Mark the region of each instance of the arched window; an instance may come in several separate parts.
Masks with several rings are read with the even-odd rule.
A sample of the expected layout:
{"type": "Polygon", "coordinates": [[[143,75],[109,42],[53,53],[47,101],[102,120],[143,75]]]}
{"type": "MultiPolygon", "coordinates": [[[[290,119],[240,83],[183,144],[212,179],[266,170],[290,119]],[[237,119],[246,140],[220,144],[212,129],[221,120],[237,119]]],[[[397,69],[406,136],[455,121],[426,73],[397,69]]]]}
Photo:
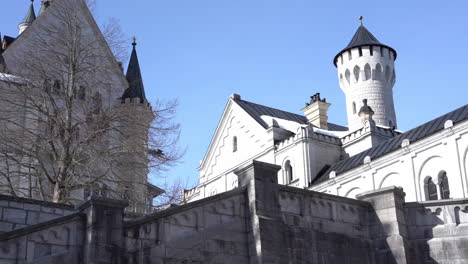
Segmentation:
{"type": "Polygon", "coordinates": [[[374,69],[373,80],[379,80],[381,79],[382,71],[382,66],[378,63],[376,66],[375,71],[374,69]]]}
{"type": "Polygon", "coordinates": [[[348,58],[350,62],[352,59],[352,54],[350,49],[348,52],[348,58]]]}
{"type": "Polygon", "coordinates": [[[291,163],[288,159],[288,162],[287,160],[284,166],[285,173],[286,183],[288,183],[292,182],[294,178],[293,175],[293,169],[291,165],[291,163]]]}
{"type": "Polygon", "coordinates": [[[384,57],[384,46],[383,48],[381,45],[380,50],[381,57],[384,57]]]}
{"type": "Polygon", "coordinates": [[[357,66],[355,66],[353,71],[356,82],[359,81],[360,71],[360,67],[356,65],[357,66]]]}
{"type": "Polygon", "coordinates": [[[429,176],[425,178],[424,183],[424,187],[426,200],[438,200],[437,189],[436,185],[435,184],[432,179],[433,178],[429,176]]]}
{"type": "Polygon", "coordinates": [[[356,104],[354,101],[352,104],[352,108],[353,114],[356,114],[356,104]]]}
{"type": "Polygon", "coordinates": [[[438,176],[438,180],[440,188],[440,195],[441,199],[450,199],[450,192],[448,179],[447,175],[445,171],[441,171],[438,176]]]}
{"type": "Polygon", "coordinates": [[[236,152],[238,148],[238,143],[237,138],[235,135],[233,138],[233,152],[236,152]]]}
{"type": "Polygon", "coordinates": [[[362,47],[360,47],[358,48],[359,52],[359,57],[363,56],[363,54],[362,47]]]}
{"type": "Polygon", "coordinates": [[[349,85],[350,83],[350,73],[349,69],[346,69],[345,73],[345,77],[348,83],[349,85]]]}
{"type": "Polygon", "coordinates": [[[371,79],[371,68],[369,64],[366,64],[364,68],[365,76],[365,80],[367,80],[371,79]]]}
{"type": "Polygon", "coordinates": [[[373,56],[373,46],[370,46],[369,51],[370,49],[370,56],[373,56]]]}

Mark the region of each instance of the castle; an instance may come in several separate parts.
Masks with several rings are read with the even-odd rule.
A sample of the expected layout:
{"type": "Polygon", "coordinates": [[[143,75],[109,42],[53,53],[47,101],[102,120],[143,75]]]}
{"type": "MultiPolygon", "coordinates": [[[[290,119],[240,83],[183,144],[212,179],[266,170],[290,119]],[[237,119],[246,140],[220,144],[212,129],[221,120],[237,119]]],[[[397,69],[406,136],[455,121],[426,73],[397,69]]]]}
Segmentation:
{"type": "Polygon", "coordinates": [[[57,1],[43,0],[41,4],[41,9],[37,18],[32,1],[26,16],[19,25],[18,37],[3,36],[0,52],[0,111],[2,115],[0,122],[2,129],[0,161],[0,193],[36,199],[75,203],[85,200],[91,194],[114,198],[130,199],[134,213],[152,210],[152,199],[164,191],[148,182],[149,161],[147,157],[148,131],[154,118],[151,106],[146,98],[137,53],[135,40],[126,74],[116,60],[84,1],[57,1]]]}
{"type": "Polygon", "coordinates": [[[234,172],[237,168],[256,160],[282,166],[277,178],[280,184],[336,195],[353,198],[360,193],[392,186],[402,187],[408,201],[424,201],[468,197],[468,141],[466,133],[468,126],[466,105],[404,133],[398,130],[392,90],[396,80],[395,61],[398,53],[390,46],[381,43],[364,25],[360,25],[348,45],[332,59],[337,69],[339,84],[345,94],[348,126],[342,126],[328,122],[327,111],[331,104],[317,92],[302,110],[305,115],[299,115],[250,102],[235,93],[229,99],[199,170],[200,176],[199,185],[183,193],[183,201],[189,202],[233,189],[239,186],[234,172]]]}
{"type": "MultiPolygon", "coordinates": [[[[49,202],[24,197],[0,195],[0,263],[130,263],[259,263],[299,264],[314,263],[404,264],[433,263],[466,263],[468,258],[468,200],[466,196],[467,141],[468,107],[464,106],[407,132],[398,131],[391,89],[395,80],[394,62],[397,52],[379,41],[362,25],[350,44],[335,57],[340,85],[346,94],[348,113],[348,128],[328,122],[327,111],[330,104],[317,93],[303,109],[304,115],[298,115],[245,101],[238,95],[231,95],[206,157],[200,167],[200,185],[193,189],[184,191],[182,204],[138,217],[128,212],[129,199],[117,199],[94,192],[76,205],[49,202]]],[[[120,101],[118,114],[127,111],[128,103],[144,112],[147,106],[144,96],[141,75],[137,67],[129,67],[129,88],[120,101]]],[[[39,17],[2,53],[8,74],[15,73],[10,54],[23,43],[38,22],[46,20],[39,17]]],[[[68,3],[81,14],[90,15],[83,0],[56,0],[40,16],[45,16],[61,4],[68,3]]],[[[132,150],[125,159],[139,159],[132,150]]],[[[137,64],[135,48],[130,64],[137,64]]],[[[117,83],[118,88],[127,87],[124,83],[117,83]]],[[[92,29],[96,27],[92,20],[88,20],[92,29]]],[[[116,80],[126,80],[117,73],[116,80]]],[[[129,128],[125,133],[139,133],[129,128]]],[[[123,148],[131,150],[133,145],[123,148]]]]}

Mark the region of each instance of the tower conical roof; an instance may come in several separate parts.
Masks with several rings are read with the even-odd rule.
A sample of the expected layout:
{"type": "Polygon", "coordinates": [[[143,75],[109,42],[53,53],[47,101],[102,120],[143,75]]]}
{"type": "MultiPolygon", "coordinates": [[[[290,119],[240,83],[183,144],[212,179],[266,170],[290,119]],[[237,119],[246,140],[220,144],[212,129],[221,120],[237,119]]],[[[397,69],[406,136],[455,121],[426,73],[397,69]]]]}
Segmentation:
{"type": "Polygon", "coordinates": [[[36,18],[35,12],[34,9],[33,0],[31,2],[31,4],[27,14],[21,23],[21,24],[25,23],[29,23],[29,24],[33,22],[36,18]]]}
{"type": "Polygon", "coordinates": [[[347,51],[357,47],[366,46],[380,46],[385,47],[391,50],[394,54],[394,58],[396,59],[397,55],[396,51],[392,48],[380,42],[365,26],[361,24],[355,33],[353,37],[347,46],[335,56],[334,61],[335,67],[338,58],[341,54],[347,51]]]}
{"type": "Polygon", "coordinates": [[[128,67],[126,75],[126,78],[129,84],[129,88],[126,89],[121,99],[132,98],[139,98],[142,102],[146,99],[143,82],[137,54],[136,49],[136,42],[132,42],[133,48],[128,67]]]}

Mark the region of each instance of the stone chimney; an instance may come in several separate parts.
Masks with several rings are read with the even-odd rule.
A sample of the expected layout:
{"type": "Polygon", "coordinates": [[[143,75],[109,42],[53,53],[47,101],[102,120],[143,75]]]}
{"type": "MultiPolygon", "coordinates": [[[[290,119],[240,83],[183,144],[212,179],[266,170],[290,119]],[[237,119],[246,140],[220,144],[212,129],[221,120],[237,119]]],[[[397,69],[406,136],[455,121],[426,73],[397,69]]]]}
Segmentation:
{"type": "Polygon", "coordinates": [[[327,110],[331,104],[326,102],[326,98],[322,99],[320,97],[320,93],[317,93],[311,97],[310,103],[306,103],[306,107],[302,109],[309,123],[318,128],[328,130],[328,119],[327,110]]]}

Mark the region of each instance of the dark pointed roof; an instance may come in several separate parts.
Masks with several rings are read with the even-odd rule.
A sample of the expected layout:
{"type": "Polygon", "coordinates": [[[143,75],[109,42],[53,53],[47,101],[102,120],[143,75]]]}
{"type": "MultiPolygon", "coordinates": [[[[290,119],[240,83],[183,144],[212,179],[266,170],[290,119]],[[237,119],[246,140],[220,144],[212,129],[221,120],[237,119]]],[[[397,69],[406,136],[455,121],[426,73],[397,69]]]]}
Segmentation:
{"type": "Polygon", "coordinates": [[[381,43],[378,39],[361,24],[360,26],[355,33],[353,37],[347,46],[335,56],[334,61],[335,67],[338,58],[341,54],[347,51],[357,47],[364,46],[380,46],[385,47],[391,50],[394,54],[395,60],[397,56],[397,55],[396,51],[392,48],[386,45],[381,43]]]}
{"type": "Polygon", "coordinates": [[[27,14],[21,23],[21,24],[26,23],[32,23],[36,18],[35,12],[34,9],[33,0],[31,0],[31,4],[27,14]]]}
{"type": "Polygon", "coordinates": [[[126,78],[129,84],[129,88],[126,89],[121,99],[132,98],[139,98],[142,102],[146,99],[143,82],[137,54],[136,49],[136,42],[132,42],[133,48],[128,67],[126,75],[126,78]]]}

